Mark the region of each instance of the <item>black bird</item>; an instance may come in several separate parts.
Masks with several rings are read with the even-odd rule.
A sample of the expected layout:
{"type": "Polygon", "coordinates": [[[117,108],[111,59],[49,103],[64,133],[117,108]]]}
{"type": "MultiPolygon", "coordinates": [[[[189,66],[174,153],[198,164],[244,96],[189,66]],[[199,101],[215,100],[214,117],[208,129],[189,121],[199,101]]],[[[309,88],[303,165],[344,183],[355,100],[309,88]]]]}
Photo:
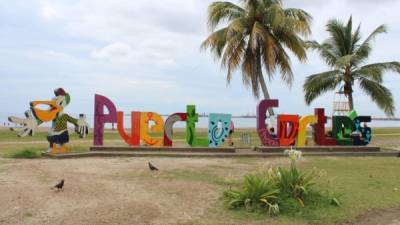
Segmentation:
{"type": "Polygon", "coordinates": [[[62,190],[64,185],[64,179],[62,179],[59,183],[54,186],[53,189],[57,188],[55,189],[57,190],[62,190]]]}
{"type": "Polygon", "coordinates": [[[158,171],[158,168],[153,165],[149,162],[148,163],[149,169],[152,171],[158,171]]]}

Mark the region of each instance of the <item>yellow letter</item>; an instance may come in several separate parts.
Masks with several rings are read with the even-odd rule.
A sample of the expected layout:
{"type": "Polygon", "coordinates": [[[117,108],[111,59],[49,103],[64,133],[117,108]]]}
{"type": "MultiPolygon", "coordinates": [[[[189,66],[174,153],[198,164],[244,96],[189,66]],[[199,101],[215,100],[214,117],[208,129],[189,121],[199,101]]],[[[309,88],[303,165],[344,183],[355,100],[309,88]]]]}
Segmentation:
{"type": "Polygon", "coordinates": [[[297,134],[296,146],[299,147],[303,147],[305,146],[306,138],[306,128],[308,124],[313,124],[317,123],[317,117],[313,115],[310,115],[306,116],[302,116],[299,121],[298,136],[297,134]]]}

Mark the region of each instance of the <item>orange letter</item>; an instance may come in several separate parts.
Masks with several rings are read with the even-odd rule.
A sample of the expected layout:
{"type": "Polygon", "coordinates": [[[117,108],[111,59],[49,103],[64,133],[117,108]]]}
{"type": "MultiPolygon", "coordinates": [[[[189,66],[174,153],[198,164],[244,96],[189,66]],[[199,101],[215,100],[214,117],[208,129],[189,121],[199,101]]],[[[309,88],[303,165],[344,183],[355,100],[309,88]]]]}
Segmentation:
{"type": "Polygon", "coordinates": [[[141,140],[145,142],[147,145],[152,146],[163,146],[163,138],[152,138],[148,133],[149,125],[148,127],[148,122],[150,121],[154,121],[156,125],[151,126],[150,130],[153,132],[157,132],[162,133],[164,130],[164,122],[162,118],[159,114],[152,112],[141,112],[140,125],[140,136],[141,140]]]}

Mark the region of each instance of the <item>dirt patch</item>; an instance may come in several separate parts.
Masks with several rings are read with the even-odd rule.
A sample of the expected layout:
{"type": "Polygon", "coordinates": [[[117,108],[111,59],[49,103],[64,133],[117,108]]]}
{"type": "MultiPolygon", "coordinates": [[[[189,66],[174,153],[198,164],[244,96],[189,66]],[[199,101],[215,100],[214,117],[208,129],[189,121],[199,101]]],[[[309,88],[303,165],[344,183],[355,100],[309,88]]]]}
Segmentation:
{"type": "Polygon", "coordinates": [[[358,216],[354,222],[345,223],[345,225],[400,225],[400,208],[392,208],[388,209],[382,209],[370,210],[363,214],[358,216]]]}
{"type": "Polygon", "coordinates": [[[236,162],[232,159],[194,159],[148,158],[93,158],[89,159],[80,159],[58,160],[42,159],[32,160],[0,159],[0,224],[166,224],[175,224],[181,221],[196,220],[201,219],[218,201],[221,192],[220,187],[216,183],[233,174],[237,176],[248,172],[256,166],[264,167],[272,163],[280,163],[280,160],[268,161],[257,161],[256,165],[240,164],[229,170],[225,169],[236,162]],[[65,190],[57,193],[49,189],[61,179],[65,179],[65,190]],[[150,172],[147,167],[147,161],[151,161],[160,168],[160,172],[150,172]]]}

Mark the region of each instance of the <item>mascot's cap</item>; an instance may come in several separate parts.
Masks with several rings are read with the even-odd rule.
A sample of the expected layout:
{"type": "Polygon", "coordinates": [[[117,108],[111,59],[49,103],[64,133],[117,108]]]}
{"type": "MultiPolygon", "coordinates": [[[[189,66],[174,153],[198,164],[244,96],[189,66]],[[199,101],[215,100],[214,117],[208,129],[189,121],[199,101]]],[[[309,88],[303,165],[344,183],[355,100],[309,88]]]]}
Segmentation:
{"type": "Polygon", "coordinates": [[[57,96],[61,96],[59,95],[64,96],[65,96],[66,93],[64,89],[62,88],[58,88],[54,90],[54,94],[57,96]]]}
{"type": "Polygon", "coordinates": [[[69,104],[70,100],[70,95],[66,92],[65,91],[63,88],[58,88],[54,90],[55,97],[56,96],[64,96],[65,98],[66,104],[69,104]]]}

